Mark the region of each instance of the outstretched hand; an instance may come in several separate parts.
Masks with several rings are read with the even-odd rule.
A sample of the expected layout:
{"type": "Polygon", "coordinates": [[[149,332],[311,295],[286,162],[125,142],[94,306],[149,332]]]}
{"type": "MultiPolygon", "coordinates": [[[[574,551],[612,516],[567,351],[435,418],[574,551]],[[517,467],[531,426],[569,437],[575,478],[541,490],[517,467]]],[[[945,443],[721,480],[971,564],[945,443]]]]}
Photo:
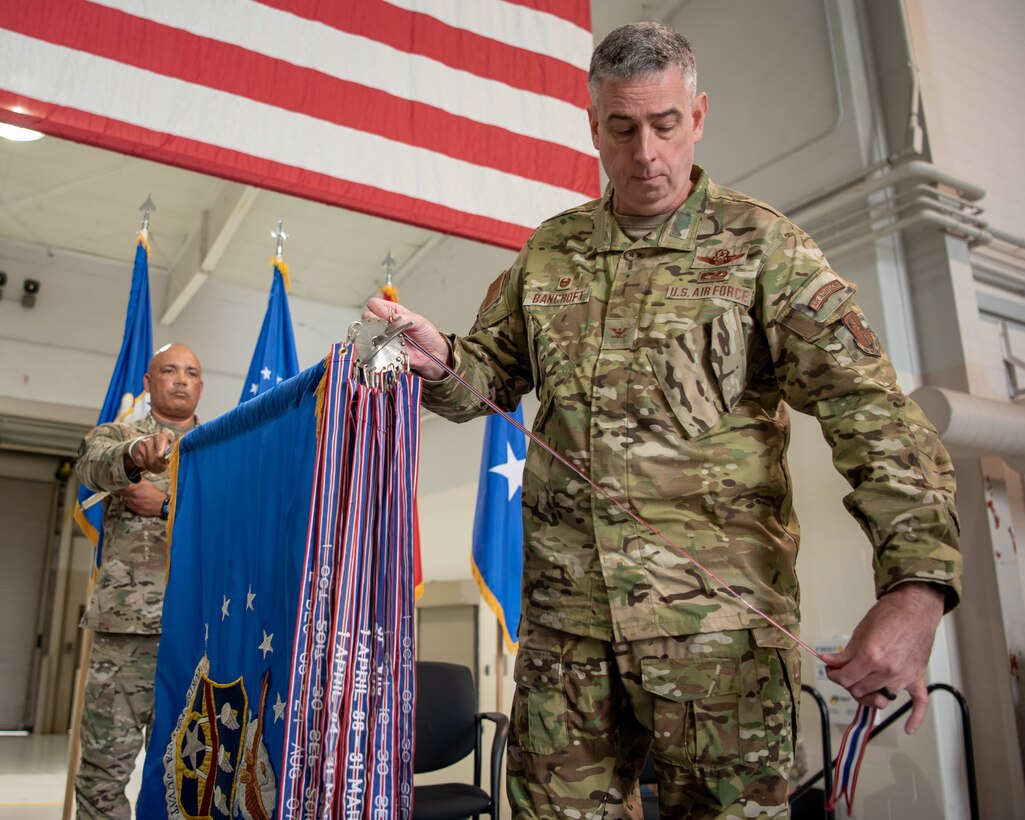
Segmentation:
{"type": "Polygon", "coordinates": [[[904,730],[910,735],[917,731],[926,716],[928,701],[925,673],[939,622],[944,610],[944,594],[930,584],[919,582],[907,582],[899,585],[880,598],[859,623],[846,647],[840,653],[824,655],[829,679],[842,686],[862,705],[882,709],[890,703],[881,690],[886,689],[893,693],[908,690],[913,706],[904,730]]]}
{"type": "MultiPolygon", "coordinates": [[[[412,326],[405,331],[405,335],[430,352],[442,362],[450,364],[450,351],[447,340],[433,324],[423,317],[394,302],[378,297],[370,299],[362,314],[364,320],[374,318],[383,320],[394,326],[412,322],[412,326]]],[[[410,369],[424,378],[434,380],[442,379],[446,374],[445,370],[429,357],[412,345],[406,345],[410,369]]]]}

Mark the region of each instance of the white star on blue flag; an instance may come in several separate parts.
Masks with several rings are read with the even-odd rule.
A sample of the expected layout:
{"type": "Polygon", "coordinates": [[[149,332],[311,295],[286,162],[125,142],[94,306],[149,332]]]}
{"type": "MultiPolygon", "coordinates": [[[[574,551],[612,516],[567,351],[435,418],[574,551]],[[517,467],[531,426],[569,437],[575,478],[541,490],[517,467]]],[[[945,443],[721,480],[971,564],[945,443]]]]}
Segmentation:
{"type": "MultiPolygon", "coordinates": [[[[472,569],[485,600],[495,613],[503,629],[507,646],[514,650],[517,644],[517,630],[520,618],[520,586],[522,571],[522,527],[521,506],[522,484],[526,453],[526,441],[523,433],[500,415],[487,418],[473,533],[472,569]]],[[[512,417],[522,425],[522,408],[518,406],[512,417]]]]}

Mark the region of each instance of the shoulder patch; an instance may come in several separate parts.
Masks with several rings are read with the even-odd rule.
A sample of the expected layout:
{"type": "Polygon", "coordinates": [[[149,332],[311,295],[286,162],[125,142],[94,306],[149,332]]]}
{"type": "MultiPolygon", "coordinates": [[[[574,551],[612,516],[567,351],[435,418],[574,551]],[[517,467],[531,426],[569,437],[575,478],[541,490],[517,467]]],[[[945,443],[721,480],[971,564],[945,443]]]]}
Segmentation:
{"type": "Polygon", "coordinates": [[[478,321],[482,327],[490,327],[499,322],[510,314],[511,310],[506,295],[509,272],[504,270],[491,284],[478,311],[478,321]]]}
{"type": "Polygon", "coordinates": [[[842,317],[842,323],[850,332],[859,348],[866,353],[877,357],[881,352],[879,342],[875,335],[862,321],[858,314],[853,311],[849,311],[842,317]]]}
{"type": "Polygon", "coordinates": [[[855,287],[829,268],[823,268],[801,287],[793,298],[791,305],[793,309],[818,322],[827,322],[830,316],[835,316],[840,309],[855,294],[855,287]]]}
{"type": "Polygon", "coordinates": [[[816,312],[822,307],[829,296],[845,288],[844,283],[838,279],[834,279],[818,289],[809,301],[808,305],[811,310],[816,312]]]}
{"type": "Polygon", "coordinates": [[[503,271],[489,286],[483,301],[479,309],[479,313],[485,313],[495,306],[501,297],[503,285],[507,273],[503,271]]]}

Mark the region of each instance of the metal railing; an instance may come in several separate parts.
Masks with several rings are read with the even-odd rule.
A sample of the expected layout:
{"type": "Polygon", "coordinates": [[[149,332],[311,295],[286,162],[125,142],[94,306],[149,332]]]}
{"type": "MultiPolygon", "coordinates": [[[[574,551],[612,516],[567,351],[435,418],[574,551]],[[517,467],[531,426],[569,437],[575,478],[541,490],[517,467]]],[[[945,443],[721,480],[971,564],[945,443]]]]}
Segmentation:
{"type": "MultiPolygon", "coordinates": [[[[828,708],[822,695],[812,687],[802,683],[801,690],[815,700],[820,716],[822,740],[823,769],[806,779],[790,796],[791,805],[808,794],[819,780],[824,780],[826,803],[833,787],[833,759],[828,708]]],[[[945,683],[928,684],[927,690],[930,696],[936,690],[946,691],[954,697],[960,709],[968,791],[969,808],[971,820],[979,820],[978,797],[974,758],[974,752],[967,701],[959,690],[945,683]]],[[[874,738],[899,719],[911,709],[912,703],[907,701],[872,730],[870,739],[874,738]]],[[[835,812],[824,808],[824,820],[835,820],[835,812]]]]}

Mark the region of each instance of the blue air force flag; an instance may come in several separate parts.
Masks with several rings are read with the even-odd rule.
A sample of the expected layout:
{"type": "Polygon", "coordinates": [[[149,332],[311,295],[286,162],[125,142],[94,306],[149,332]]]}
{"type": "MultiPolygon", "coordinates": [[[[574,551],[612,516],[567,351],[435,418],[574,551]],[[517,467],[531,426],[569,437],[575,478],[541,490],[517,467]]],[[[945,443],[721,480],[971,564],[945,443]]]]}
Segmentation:
{"type": "Polygon", "coordinates": [[[288,284],[288,268],[282,260],[276,259],[274,263],[274,275],[265,316],[240,399],[241,403],[269,390],[279,383],[298,374],[299,369],[287,296],[288,284]]]}
{"type": "MultiPolygon", "coordinates": [[[[493,415],[487,418],[473,532],[471,566],[483,597],[500,622],[508,651],[517,651],[517,632],[521,609],[522,541],[521,488],[526,452],[525,435],[501,416],[493,415]]],[[[522,407],[518,406],[511,416],[522,424],[522,407]]]]}
{"type": "Polygon", "coordinates": [[[325,368],[319,364],[271,392],[191,431],[178,442],[172,461],[174,499],[169,527],[172,557],[163,611],[164,638],[159,649],[155,687],[155,710],[137,809],[138,817],[273,817],[280,778],[296,616],[312,487],[317,431],[317,388],[325,368]]]}
{"type": "MultiPolygon", "coordinates": [[[[144,389],[144,379],[153,350],[151,310],[148,271],[148,233],[143,229],[138,235],[131,287],[127,308],[122,346],[110,381],[103,406],[97,421],[97,425],[112,422],[130,422],[144,418],[149,410],[149,395],[144,389]]],[[[95,566],[99,567],[101,559],[103,506],[98,503],[84,510],[81,505],[93,495],[93,490],[83,485],[79,489],[74,516],[81,529],[94,545],[95,566]]]]}

